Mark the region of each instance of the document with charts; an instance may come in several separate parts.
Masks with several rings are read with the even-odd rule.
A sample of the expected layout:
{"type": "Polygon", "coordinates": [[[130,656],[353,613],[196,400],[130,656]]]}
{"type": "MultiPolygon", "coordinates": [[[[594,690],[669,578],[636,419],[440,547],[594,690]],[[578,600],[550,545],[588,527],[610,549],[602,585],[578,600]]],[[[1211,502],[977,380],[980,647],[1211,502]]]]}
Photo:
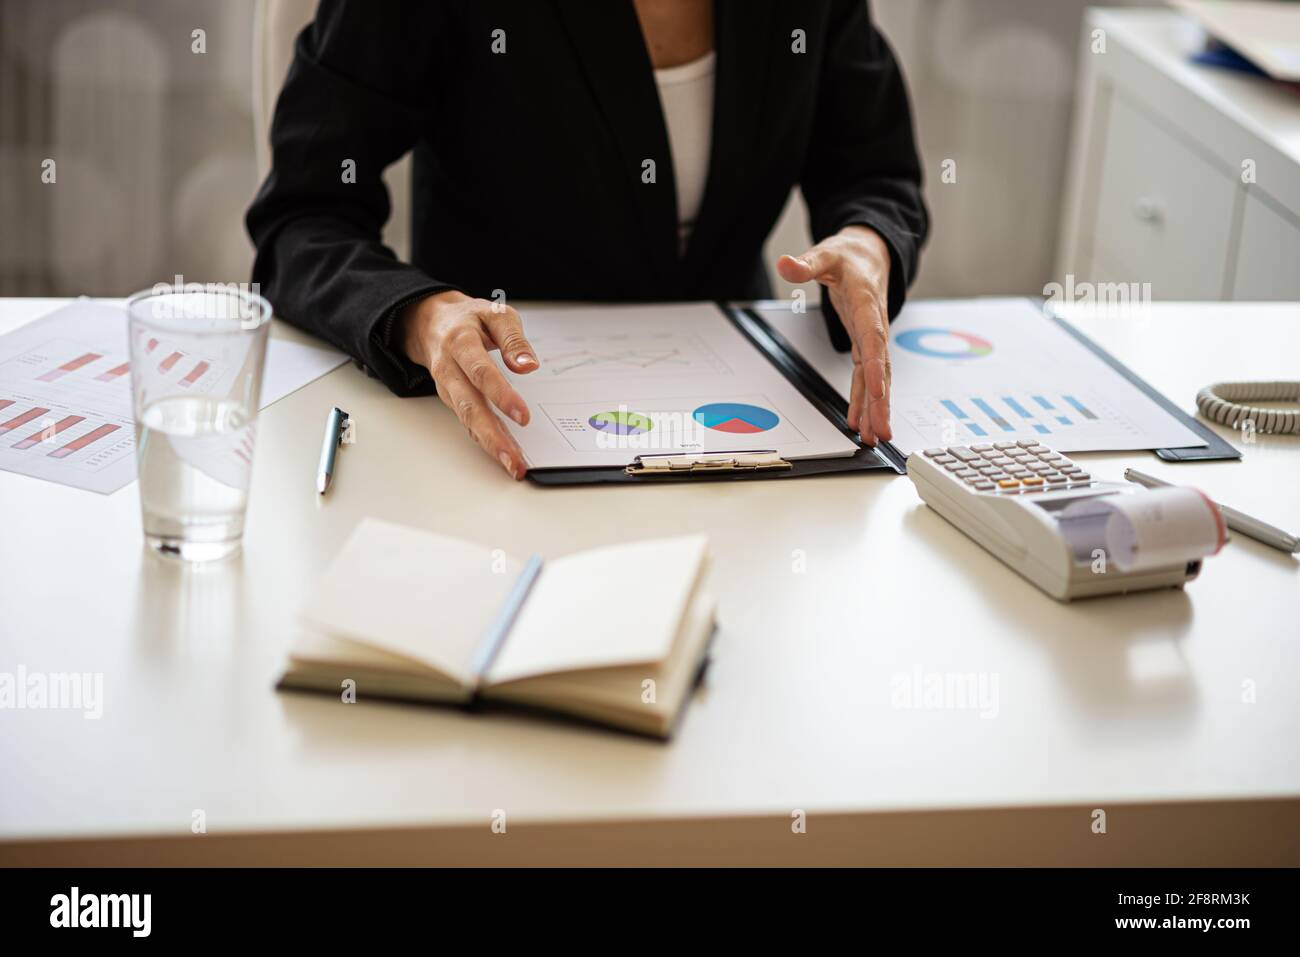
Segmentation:
{"type": "MultiPolygon", "coordinates": [[[[891,418],[894,445],[904,454],[928,447],[1034,439],[1061,452],[1108,451],[1205,446],[1203,440],[1042,312],[1030,299],[982,299],[909,303],[892,325],[890,354],[892,363],[891,418]]],[[[820,311],[797,314],[774,306],[757,312],[843,396],[847,397],[852,375],[852,359],[831,346],[820,311]]]]}
{"type": "MultiPolygon", "coordinates": [[[[0,469],[15,472],[95,492],[112,493],[136,478],[135,438],[128,356],[126,311],[121,306],[80,300],[0,336],[0,469]]],[[[262,409],[345,362],[347,357],[333,349],[271,339],[261,394],[262,409]]],[[[158,344],[155,352],[160,368],[176,376],[178,384],[197,393],[209,393],[228,386],[236,371],[208,358],[158,344]]],[[[204,468],[221,481],[221,467],[214,460],[204,468]]]]}
{"type": "Polygon", "coordinates": [[[529,406],[532,418],[527,428],[506,422],[532,469],[625,466],[641,455],[693,452],[777,451],[787,459],[851,456],[859,448],[798,391],[715,305],[701,303],[525,309],[522,313],[526,333],[539,358],[539,369],[521,376],[502,369],[529,406]]]}

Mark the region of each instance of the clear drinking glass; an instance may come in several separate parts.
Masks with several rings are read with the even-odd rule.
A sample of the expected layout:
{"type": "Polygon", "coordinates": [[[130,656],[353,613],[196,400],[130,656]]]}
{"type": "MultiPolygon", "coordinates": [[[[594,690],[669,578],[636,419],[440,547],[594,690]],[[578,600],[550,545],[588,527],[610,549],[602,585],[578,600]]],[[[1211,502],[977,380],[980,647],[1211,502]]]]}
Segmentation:
{"type": "Polygon", "coordinates": [[[265,299],[238,286],[188,284],[184,286],[159,285],[128,299],[130,363],[143,529],[147,544],[160,553],[193,562],[224,558],[240,548],[248,496],[271,307],[265,299]]]}

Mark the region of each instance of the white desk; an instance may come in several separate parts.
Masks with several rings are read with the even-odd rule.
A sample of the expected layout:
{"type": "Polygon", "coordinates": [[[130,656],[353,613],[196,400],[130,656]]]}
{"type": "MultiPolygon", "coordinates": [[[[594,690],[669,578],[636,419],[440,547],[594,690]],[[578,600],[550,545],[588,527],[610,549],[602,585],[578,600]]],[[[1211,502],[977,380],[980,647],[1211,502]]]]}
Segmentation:
{"type": "MultiPolygon", "coordinates": [[[[0,670],[103,672],[106,704],[99,722],[68,711],[0,710],[0,862],[158,863],[690,862],[1300,864],[1300,561],[1238,536],[1186,589],[1059,605],[1010,572],[921,504],[907,479],[878,475],[771,482],[560,490],[510,483],[436,400],[397,400],[349,364],[264,412],[243,558],[192,572],[143,553],[134,484],[109,498],[0,472],[0,670]],[[273,692],[302,593],[365,514],[478,540],[517,554],[558,554],[621,539],[702,530],[712,537],[721,625],[715,664],[670,746],[564,724],[273,692]],[[997,674],[998,714],[894,708],[892,676],[916,671],[997,674]],[[312,484],[325,411],[338,403],[359,423],[329,498],[318,499],[312,484]],[[1094,808],[1107,811],[1107,834],[1092,833],[1094,808]],[[807,812],[807,834],[792,834],[792,811],[807,812]],[[207,834],[191,834],[193,810],[206,812],[207,834]],[[506,811],[506,835],[489,829],[496,810],[506,811]],[[1243,681],[1254,681],[1256,703],[1243,703],[1243,681]]],[[[1294,377],[1300,365],[1300,306],[1169,305],[1142,319],[1078,318],[1082,327],[1186,408],[1200,385],[1219,379],[1294,377]]],[[[1148,454],[1081,456],[1095,473],[1117,477],[1125,463],[1187,482],[1283,526],[1300,530],[1300,437],[1259,436],[1242,464],[1165,465],[1148,454]]],[[[58,305],[49,301],[0,300],[0,332],[58,305]]]]}

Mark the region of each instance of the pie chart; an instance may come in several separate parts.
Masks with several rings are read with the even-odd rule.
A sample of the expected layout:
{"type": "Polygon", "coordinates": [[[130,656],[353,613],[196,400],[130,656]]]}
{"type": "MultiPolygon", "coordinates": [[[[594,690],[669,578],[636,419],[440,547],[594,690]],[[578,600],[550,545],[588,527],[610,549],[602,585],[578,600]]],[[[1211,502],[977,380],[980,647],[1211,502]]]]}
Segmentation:
{"type": "Polygon", "coordinates": [[[619,435],[636,435],[650,432],[653,428],[653,422],[649,417],[639,413],[622,410],[601,412],[594,415],[587,422],[593,428],[602,432],[619,435]]]}
{"type": "Polygon", "coordinates": [[[698,407],[693,413],[693,418],[702,425],[715,431],[737,434],[751,434],[765,432],[775,427],[781,420],[773,410],[758,406],[740,403],[712,403],[698,407]]]}
{"type": "Polygon", "coordinates": [[[945,359],[963,359],[984,357],[993,352],[993,345],[986,339],[955,329],[935,327],[909,329],[895,336],[895,344],[910,352],[927,357],[945,359]]]}

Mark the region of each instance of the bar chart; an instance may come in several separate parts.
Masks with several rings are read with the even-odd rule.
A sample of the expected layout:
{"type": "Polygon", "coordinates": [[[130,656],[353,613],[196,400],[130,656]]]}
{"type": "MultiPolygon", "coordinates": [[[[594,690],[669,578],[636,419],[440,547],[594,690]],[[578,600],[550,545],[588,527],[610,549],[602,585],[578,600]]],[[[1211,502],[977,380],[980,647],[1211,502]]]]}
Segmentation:
{"type": "MultiPolygon", "coordinates": [[[[49,412],[49,408],[37,406],[33,406],[22,411],[7,420],[0,421],[0,435],[21,427],[49,412]]],[[[4,400],[6,405],[15,405],[15,400],[4,400]]]]}
{"type": "Polygon", "coordinates": [[[38,376],[39,381],[46,382],[56,381],[69,373],[73,372],[92,362],[102,358],[101,354],[91,352],[83,354],[67,361],[53,369],[38,376]]]}
{"type": "Polygon", "coordinates": [[[12,449],[23,451],[44,442],[52,442],[63,431],[84,421],[86,417],[79,415],[67,415],[56,421],[52,421],[13,444],[12,449]]]}
{"type": "Polygon", "coordinates": [[[40,472],[67,461],[76,468],[97,470],[133,455],[133,429],[130,414],[129,363],[120,351],[97,346],[88,348],[85,341],[56,336],[36,343],[7,359],[0,368],[0,460],[8,467],[40,472]],[[32,463],[39,458],[55,460],[41,467],[32,463]]]}
{"type": "Polygon", "coordinates": [[[49,453],[52,458],[64,458],[91,445],[101,438],[107,437],[122,428],[118,425],[109,423],[97,427],[49,453]]]}
{"type": "MultiPolygon", "coordinates": [[[[16,344],[0,357],[0,468],[103,492],[111,491],[133,478],[135,434],[132,407],[130,367],[120,314],[112,313],[112,325],[53,321],[48,335],[40,335],[37,330],[8,340],[16,344]]],[[[192,355],[156,339],[145,344],[145,361],[158,363],[158,369],[173,376],[179,387],[200,394],[218,381],[220,368],[211,358],[192,355]]]]}
{"type": "MultiPolygon", "coordinates": [[[[163,375],[178,397],[189,400],[226,394],[246,356],[215,344],[172,343],[165,332],[144,339],[136,350],[129,350],[126,313],[119,305],[78,300],[0,336],[0,469],[100,494],[111,494],[136,479],[136,428],[132,406],[131,356],[155,369],[163,365],[163,375]]],[[[273,339],[267,346],[267,363],[259,403],[262,408],[347,361],[341,353],[315,346],[273,339]]],[[[251,427],[239,442],[206,459],[198,468],[247,468],[252,458],[251,427]]]]}
{"type": "MultiPolygon", "coordinates": [[[[41,383],[80,386],[95,384],[121,385],[129,381],[130,364],[123,355],[83,350],[84,346],[74,341],[53,339],[6,361],[5,379],[25,379],[20,371],[30,366],[35,368],[34,380],[41,383]],[[76,353],[64,359],[68,352],[76,353]]],[[[181,385],[190,387],[211,376],[214,364],[207,359],[190,355],[180,350],[167,350],[158,364],[159,371],[168,372],[175,370],[181,385]]],[[[160,343],[153,338],[148,344],[146,351],[152,354],[160,343]]]]}
{"type": "Polygon", "coordinates": [[[129,363],[124,362],[96,376],[95,380],[101,382],[111,382],[129,372],[129,363]]]}
{"type": "Polygon", "coordinates": [[[1045,390],[1006,392],[999,390],[986,393],[945,396],[900,396],[894,403],[895,411],[919,433],[929,436],[947,436],[950,442],[968,443],[1036,439],[1050,446],[1069,451],[1103,442],[1110,445],[1127,440],[1137,440],[1140,434],[1138,426],[1098,395],[1084,392],[1058,393],[1045,390]]]}
{"type": "MultiPolygon", "coordinates": [[[[905,454],[941,445],[1034,440],[1067,452],[1202,447],[1206,440],[1068,326],[1044,314],[1040,304],[1025,298],[989,298],[961,300],[910,301],[891,326],[890,420],[894,446],[905,454]]],[[[854,367],[849,356],[835,351],[814,324],[796,322],[780,310],[762,310],[763,317],[810,362],[847,402],[852,394],[854,367]]]]}

